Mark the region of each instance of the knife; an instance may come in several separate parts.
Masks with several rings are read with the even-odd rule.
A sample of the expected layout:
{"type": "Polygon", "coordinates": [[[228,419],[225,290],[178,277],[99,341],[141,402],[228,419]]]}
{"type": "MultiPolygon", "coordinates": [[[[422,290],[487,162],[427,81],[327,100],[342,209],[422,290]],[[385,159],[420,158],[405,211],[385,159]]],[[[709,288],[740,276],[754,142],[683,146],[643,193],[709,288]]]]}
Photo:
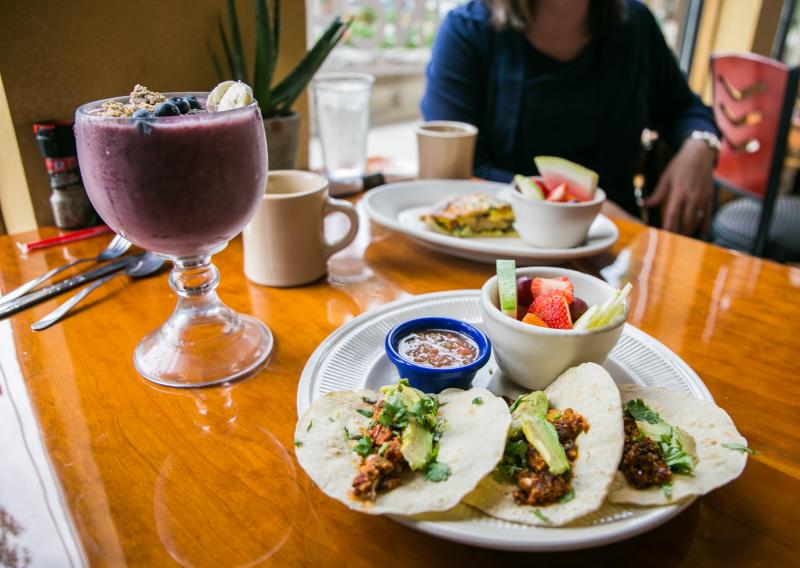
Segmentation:
{"type": "Polygon", "coordinates": [[[133,255],[129,255],[97,268],[76,275],[22,296],[0,306],[0,321],[26,308],[56,296],[62,293],[80,286],[86,283],[126,268],[140,259],[145,253],[140,253],[133,255]]]}

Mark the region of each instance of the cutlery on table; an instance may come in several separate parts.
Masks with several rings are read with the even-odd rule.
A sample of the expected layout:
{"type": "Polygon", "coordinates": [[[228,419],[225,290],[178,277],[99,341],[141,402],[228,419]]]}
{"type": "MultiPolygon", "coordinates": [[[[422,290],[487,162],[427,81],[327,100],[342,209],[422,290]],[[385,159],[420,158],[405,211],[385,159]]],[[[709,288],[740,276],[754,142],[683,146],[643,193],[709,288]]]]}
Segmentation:
{"type": "Polygon", "coordinates": [[[93,261],[96,262],[102,262],[120,257],[130,248],[131,243],[118,234],[101,253],[94,257],[80,258],[58,267],[52,269],[39,277],[32,280],[11,291],[0,298],[0,307],[20,297],[36,287],[45,281],[66,270],[81,263],[93,261]]]}
{"type": "Polygon", "coordinates": [[[20,297],[4,303],[0,303],[0,320],[5,318],[38,303],[56,296],[62,293],[126,268],[132,264],[136,263],[145,253],[132,254],[100,266],[28,293],[20,297]]]}
{"type": "Polygon", "coordinates": [[[31,329],[35,331],[40,331],[48,328],[59,321],[73,308],[94,290],[117,276],[124,274],[132,278],[141,278],[152,274],[158,271],[164,265],[164,260],[151,253],[147,252],[136,261],[130,264],[126,269],[115,272],[101,278],[77,293],[43,318],[31,325],[31,329]]]}

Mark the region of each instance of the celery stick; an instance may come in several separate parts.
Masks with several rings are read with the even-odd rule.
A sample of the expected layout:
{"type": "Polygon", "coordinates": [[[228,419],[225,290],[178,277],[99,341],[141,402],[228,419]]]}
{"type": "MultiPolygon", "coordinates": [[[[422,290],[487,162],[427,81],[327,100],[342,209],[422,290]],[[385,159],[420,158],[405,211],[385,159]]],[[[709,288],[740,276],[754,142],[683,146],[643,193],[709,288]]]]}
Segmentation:
{"type": "Polygon", "coordinates": [[[574,330],[578,330],[587,329],[589,324],[591,320],[594,316],[599,310],[599,306],[595,304],[588,308],[580,318],[574,322],[573,327],[574,330]]]}

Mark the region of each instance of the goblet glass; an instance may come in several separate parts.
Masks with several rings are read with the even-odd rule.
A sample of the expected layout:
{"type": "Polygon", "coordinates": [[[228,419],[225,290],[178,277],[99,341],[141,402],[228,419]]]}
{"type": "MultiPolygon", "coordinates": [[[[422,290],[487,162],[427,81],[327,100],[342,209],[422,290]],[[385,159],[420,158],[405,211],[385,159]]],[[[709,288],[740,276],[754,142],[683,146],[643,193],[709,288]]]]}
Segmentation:
{"type": "MultiPolygon", "coordinates": [[[[91,112],[107,101],[127,102],[127,96],[85,104],[76,111],[76,131],[79,165],[88,196],[102,219],[116,232],[137,245],[173,262],[169,282],[178,299],[174,312],[162,326],[142,339],[135,350],[134,363],[138,372],[152,382],[175,387],[195,387],[227,382],[252,374],[264,365],[273,347],[272,334],[262,321],[237,313],[221,302],[215,291],[220,276],[210,257],[223,249],[250,221],[266,188],[268,167],[267,144],[258,104],[221,112],[202,112],[159,118],[107,117],[91,112]]],[[[194,96],[204,103],[206,93],[173,93],[166,96],[194,96]]]]}

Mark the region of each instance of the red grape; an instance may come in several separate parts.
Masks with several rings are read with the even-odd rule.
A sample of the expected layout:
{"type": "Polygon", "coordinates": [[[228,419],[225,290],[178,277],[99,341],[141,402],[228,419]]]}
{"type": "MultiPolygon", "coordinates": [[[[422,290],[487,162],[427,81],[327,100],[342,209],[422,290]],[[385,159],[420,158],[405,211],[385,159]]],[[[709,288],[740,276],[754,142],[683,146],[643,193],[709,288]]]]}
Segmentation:
{"type": "Polygon", "coordinates": [[[570,315],[573,323],[579,319],[587,310],[588,306],[585,301],[577,297],[574,297],[573,302],[569,305],[570,315]]]}
{"type": "Polygon", "coordinates": [[[528,306],[521,305],[517,304],[516,320],[521,321],[528,311],[528,306]]]}
{"type": "Polygon", "coordinates": [[[517,278],[517,300],[519,305],[528,306],[533,303],[531,287],[532,278],[524,276],[517,278]]]}

